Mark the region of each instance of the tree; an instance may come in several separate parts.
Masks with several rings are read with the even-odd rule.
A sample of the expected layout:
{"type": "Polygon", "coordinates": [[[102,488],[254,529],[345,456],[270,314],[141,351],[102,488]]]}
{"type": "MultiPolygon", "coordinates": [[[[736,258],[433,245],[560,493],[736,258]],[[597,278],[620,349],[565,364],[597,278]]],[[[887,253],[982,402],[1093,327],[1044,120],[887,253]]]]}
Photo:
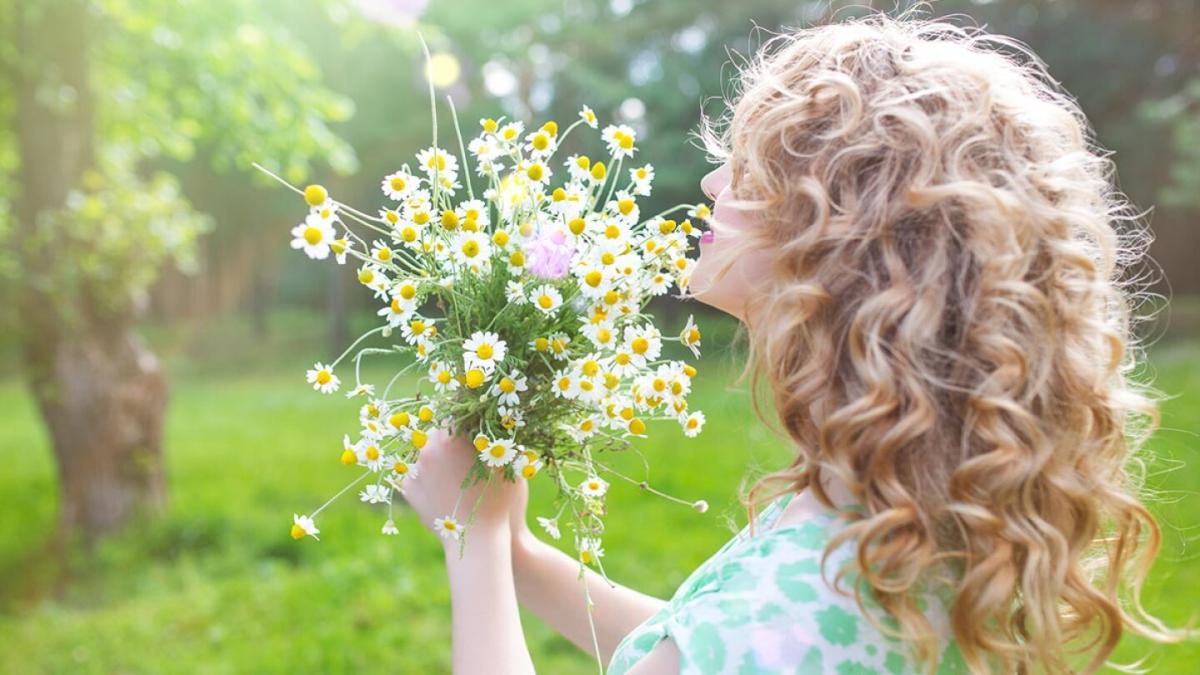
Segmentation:
{"type": "Polygon", "coordinates": [[[211,225],[208,217],[193,208],[167,167],[206,160],[217,170],[249,171],[249,161],[281,158],[274,168],[296,181],[303,180],[312,157],[323,157],[342,173],[354,169],[355,154],[327,125],[351,115],[351,105],[321,84],[320,71],[295,38],[270,20],[287,11],[327,12],[335,3],[243,2],[224,0],[197,2],[101,0],[0,0],[0,29],[7,38],[0,50],[0,113],[11,122],[0,127],[0,208],[0,227],[0,293],[8,310],[1,318],[19,340],[26,381],[49,432],[60,479],[60,535],[81,534],[86,542],[119,528],[138,515],[162,510],[167,495],[161,455],[167,384],[161,366],[132,329],[146,293],[165,263],[188,267],[195,239],[211,225]]]}

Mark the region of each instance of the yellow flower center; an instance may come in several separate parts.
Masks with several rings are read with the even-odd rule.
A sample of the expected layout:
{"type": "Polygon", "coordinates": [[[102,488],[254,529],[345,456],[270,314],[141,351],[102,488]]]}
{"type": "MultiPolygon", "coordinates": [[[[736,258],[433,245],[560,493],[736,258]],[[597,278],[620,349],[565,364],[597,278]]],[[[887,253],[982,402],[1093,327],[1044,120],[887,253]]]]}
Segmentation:
{"type": "Polygon", "coordinates": [[[403,475],[407,474],[409,469],[408,465],[405,462],[397,460],[393,467],[394,472],[398,474],[403,475]]]}
{"type": "Polygon", "coordinates": [[[596,338],[597,342],[604,344],[610,342],[611,338],[611,331],[606,328],[599,328],[596,333],[596,338]]]}
{"type": "Polygon", "coordinates": [[[491,358],[494,353],[494,349],[491,344],[483,343],[476,348],[476,353],[479,358],[486,360],[491,358]]]}
{"type": "Polygon", "coordinates": [[[415,448],[420,449],[426,445],[428,440],[426,433],[420,430],[414,430],[411,437],[411,443],[415,448]]]}
{"type": "Polygon", "coordinates": [[[424,406],[419,409],[418,414],[418,419],[423,422],[428,422],[432,420],[433,416],[433,411],[429,406],[424,406]]]}
{"type": "Polygon", "coordinates": [[[690,365],[685,365],[683,369],[685,374],[690,378],[695,376],[697,373],[697,369],[690,365]]]}
{"type": "Polygon", "coordinates": [[[582,372],[589,377],[594,376],[599,372],[599,365],[594,359],[588,359],[582,364],[581,369],[582,372]]]}
{"type": "Polygon", "coordinates": [[[473,369],[467,372],[465,382],[468,387],[474,389],[482,385],[485,376],[482,370],[478,369],[473,369]]]}
{"type": "Polygon", "coordinates": [[[470,258],[472,258],[478,255],[480,251],[480,247],[478,242],[472,239],[463,242],[462,249],[463,254],[470,258]]]}
{"type": "Polygon", "coordinates": [[[313,184],[307,186],[304,191],[304,199],[309,205],[314,207],[319,206],[326,201],[328,194],[325,188],[319,185],[313,184]]]}
{"type": "Polygon", "coordinates": [[[290,532],[292,537],[297,540],[302,539],[306,534],[305,530],[298,524],[293,524],[290,532]]]}
{"type": "Polygon", "coordinates": [[[366,448],[365,454],[368,459],[373,461],[379,459],[379,450],[376,446],[372,445],[366,448]]]}
{"type": "Polygon", "coordinates": [[[330,372],[326,370],[320,370],[317,374],[315,379],[317,383],[323,385],[327,384],[332,380],[332,376],[330,372]]]}
{"type": "Polygon", "coordinates": [[[538,133],[532,138],[531,145],[535,150],[542,151],[549,147],[550,141],[549,135],[544,133],[538,133]]]}
{"type": "Polygon", "coordinates": [[[390,304],[390,308],[393,314],[398,314],[402,313],[403,308],[398,298],[393,298],[390,304]]]}
{"type": "Polygon", "coordinates": [[[669,234],[675,230],[677,225],[676,221],[667,219],[661,222],[659,226],[660,232],[665,235],[669,234]]]}
{"type": "Polygon", "coordinates": [[[504,246],[508,243],[509,239],[509,235],[506,231],[502,230],[497,230],[493,235],[492,239],[495,244],[499,246],[504,246]]]}
{"type": "Polygon", "coordinates": [[[510,257],[510,263],[515,267],[523,267],[525,263],[525,259],[524,255],[522,251],[514,251],[510,257]]]}
{"type": "Polygon", "coordinates": [[[616,363],[623,366],[628,365],[631,361],[631,357],[627,353],[621,352],[616,355],[615,360],[616,363]]]}
{"type": "Polygon", "coordinates": [[[416,287],[409,283],[403,284],[400,289],[400,296],[406,300],[410,300],[415,297],[416,291],[416,287]]]}
{"type": "Polygon", "coordinates": [[[593,166],[592,166],[590,174],[594,180],[603,180],[606,175],[606,168],[603,162],[598,162],[593,166]]]}
{"type": "Polygon", "coordinates": [[[582,234],[586,226],[586,220],[577,216],[568,223],[568,227],[571,232],[577,236],[582,234]]]}
{"type": "Polygon", "coordinates": [[[304,231],[303,237],[309,245],[317,245],[323,240],[323,232],[318,227],[309,226],[304,231]]]}
{"type": "Polygon", "coordinates": [[[536,163],[529,166],[526,173],[531,180],[540,181],[544,176],[544,169],[541,164],[536,163]]]}
{"type": "Polygon", "coordinates": [[[359,281],[364,284],[369,284],[374,278],[374,274],[372,270],[368,269],[364,269],[359,271],[358,277],[359,281]]]}
{"type": "Polygon", "coordinates": [[[446,210],[442,212],[441,223],[444,229],[449,230],[455,229],[460,225],[460,220],[457,214],[452,210],[446,210]]]}
{"type": "Polygon", "coordinates": [[[500,380],[498,387],[502,393],[513,393],[516,388],[516,384],[512,379],[505,377],[500,380]]]}
{"type": "Polygon", "coordinates": [[[404,190],[406,186],[406,181],[402,177],[393,177],[390,181],[390,185],[393,191],[400,192],[404,190]]]}
{"type": "MultiPolygon", "coordinates": [[[[613,224],[608,224],[605,229],[605,235],[607,238],[614,239],[618,238],[620,235],[620,229],[617,225],[613,224]]],[[[610,252],[609,254],[605,254],[611,256],[610,252]]],[[[611,264],[610,262],[605,264],[611,264]]]]}
{"type": "Polygon", "coordinates": [[[444,369],[438,372],[437,378],[440,384],[447,384],[452,380],[452,376],[449,370],[444,369]]]}
{"type": "Polygon", "coordinates": [[[486,436],[481,434],[476,436],[473,441],[473,444],[477,451],[481,452],[487,449],[490,443],[486,436]]]}
{"type": "Polygon", "coordinates": [[[596,287],[602,282],[602,274],[598,271],[593,270],[585,275],[585,282],[592,287],[596,287]]]}
{"type": "Polygon", "coordinates": [[[357,456],[353,449],[346,448],[343,452],[340,458],[341,463],[345,465],[352,465],[357,463],[357,456]]]}
{"type": "Polygon", "coordinates": [[[636,418],[630,421],[628,428],[631,433],[637,435],[645,434],[646,428],[645,423],[641,420],[636,418]]]}
{"type": "Polygon", "coordinates": [[[628,198],[618,200],[618,208],[622,215],[629,215],[632,211],[635,205],[635,200],[628,198]]]}
{"type": "Polygon", "coordinates": [[[397,429],[408,425],[410,421],[410,418],[407,412],[402,411],[392,414],[389,418],[389,424],[397,429]]]}
{"type": "Polygon", "coordinates": [[[382,247],[377,251],[376,256],[380,261],[386,262],[391,259],[392,253],[390,249],[386,247],[382,247]]]}
{"type": "Polygon", "coordinates": [[[544,337],[537,337],[534,342],[535,349],[542,352],[546,351],[549,347],[549,340],[544,337]]]}
{"type": "Polygon", "coordinates": [[[531,464],[527,464],[522,468],[521,472],[523,477],[527,479],[532,478],[536,475],[537,471],[537,467],[531,464]]]}
{"type": "Polygon", "coordinates": [[[649,341],[643,337],[637,337],[631,342],[631,346],[634,352],[640,355],[646,353],[649,347],[649,341]]]}
{"type": "Polygon", "coordinates": [[[419,225],[423,225],[429,222],[430,218],[430,214],[426,211],[419,211],[413,214],[413,222],[419,225]]]}
{"type": "Polygon", "coordinates": [[[553,307],[554,302],[552,297],[547,294],[542,294],[538,299],[538,303],[540,307],[544,309],[549,309],[553,307]]]}

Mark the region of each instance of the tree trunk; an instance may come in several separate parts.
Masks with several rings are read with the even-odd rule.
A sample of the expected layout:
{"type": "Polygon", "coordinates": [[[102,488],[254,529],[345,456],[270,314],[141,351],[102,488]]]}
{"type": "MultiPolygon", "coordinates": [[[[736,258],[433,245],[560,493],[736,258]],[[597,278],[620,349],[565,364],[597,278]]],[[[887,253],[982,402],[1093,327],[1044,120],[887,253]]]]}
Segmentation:
{"type": "Polygon", "coordinates": [[[33,383],[39,409],[50,432],[59,473],[61,494],[59,519],[60,535],[78,534],[89,543],[139,517],[161,513],[166,503],[166,487],[162,456],[162,438],[167,389],[166,380],[157,360],[125,324],[81,332],[58,340],[44,371],[45,378],[33,383]]]}
{"type": "Polygon", "coordinates": [[[84,0],[51,0],[37,3],[16,3],[15,42],[23,63],[16,73],[15,123],[19,155],[16,245],[21,278],[38,280],[19,288],[19,330],[29,385],[49,431],[61,481],[59,542],[76,533],[88,542],[121,526],[139,513],[161,510],[165,502],[161,447],[166,385],[158,362],[131,333],[132,311],[119,310],[97,317],[85,278],[63,286],[62,277],[45,273],[64,262],[55,258],[52,220],[43,216],[60,210],[83,173],[95,163],[95,102],[90,82],[91,12],[84,0]],[[46,97],[50,85],[63,96],[46,97]]]}

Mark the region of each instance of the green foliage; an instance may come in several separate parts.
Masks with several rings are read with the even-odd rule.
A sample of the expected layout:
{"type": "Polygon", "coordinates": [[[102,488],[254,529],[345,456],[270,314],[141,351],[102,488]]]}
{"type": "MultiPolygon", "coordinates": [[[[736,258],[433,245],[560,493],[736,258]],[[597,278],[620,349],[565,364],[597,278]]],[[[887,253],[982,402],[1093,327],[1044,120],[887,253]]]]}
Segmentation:
{"type": "Polygon", "coordinates": [[[1170,165],[1170,181],[1161,188],[1161,197],[1164,204],[1200,213],[1200,78],[1193,80],[1180,92],[1164,99],[1146,102],[1142,107],[1142,114],[1153,122],[1167,126],[1170,130],[1174,157],[1170,165]]]}
{"type": "MultiPolygon", "coordinates": [[[[237,0],[171,1],[94,0],[86,8],[90,15],[89,85],[96,104],[93,140],[97,164],[70,191],[67,203],[24,226],[30,233],[27,250],[45,253],[31,257],[30,269],[18,269],[11,246],[0,246],[0,281],[34,285],[58,301],[56,311],[68,316],[78,312],[81,298],[89,302],[87,309],[124,314],[152,283],[165,262],[189,266],[196,237],[211,226],[204,203],[195,211],[170,169],[202,160],[218,171],[248,171],[251,161],[263,161],[296,180],[302,180],[316,161],[326,162],[338,173],[348,173],[358,167],[354,150],[329,127],[352,116],[353,104],[323,84],[321,70],[301,42],[275,19],[289,9],[323,14],[339,4],[316,0],[301,5],[279,1],[248,3],[237,0]]],[[[0,50],[0,66],[13,77],[35,77],[37,101],[52,111],[72,109],[79,95],[62,81],[52,64],[31,62],[5,47],[0,50]]],[[[17,198],[13,177],[21,169],[12,126],[0,126],[0,245],[8,241],[16,229],[7,206],[17,198]]],[[[0,87],[0,116],[12,120],[15,113],[14,87],[0,87]]],[[[35,13],[55,0],[21,10],[35,13]]]]}

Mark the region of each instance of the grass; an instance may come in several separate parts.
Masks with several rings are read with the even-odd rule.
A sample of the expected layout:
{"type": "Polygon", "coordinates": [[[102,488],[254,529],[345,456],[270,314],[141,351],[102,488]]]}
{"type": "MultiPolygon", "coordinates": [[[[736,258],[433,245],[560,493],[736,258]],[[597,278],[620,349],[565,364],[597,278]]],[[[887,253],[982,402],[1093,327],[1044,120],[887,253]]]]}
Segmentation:
{"type": "MultiPolygon", "coordinates": [[[[0,673],[449,672],[449,598],[437,542],[406,514],[398,518],[399,538],[379,536],[383,512],[349,497],[321,514],[322,541],[292,541],[287,534],[292,512],[308,512],[343,485],[346,474],[337,460],[342,432],[355,413],[345,398],[317,396],[303,384],[303,366],[287,354],[318,354],[310,345],[247,355],[240,361],[209,345],[213,361],[171,349],[173,388],[167,434],[171,503],[166,518],[106,543],[91,560],[46,561],[35,554],[54,524],[56,491],[50,451],[29,399],[16,382],[0,383],[0,445],[4,458],[0,494],[0,673]],[[61,572],[71,583],[49,584],[61,572]]],[[[726,357],[705,358],[693,402],[710,417],[706,431],[693,443],[666,427],[640,446],[652,465],[651,484],[687,499],[707,499],[712,507],[704,516],[615,481],[611,490],[605,565],[612,578],[664,598],[745,521],[733,495],[748,466],[774,467],[786,459],[785,446],[753,420],[748,395],[727,385],[734,379],[726,357]]],[[[1181,343],[1154,353],[1159,388],[1178,397],[1164,404],[1164,428],[1154,441],[1150,480],[1166,533],[1163,552],[1145,594],[1147,608],[1177,626],[1200,604],[1200,565],[1192,548],[1200,520],[1198,432],[1200,428],[1200,344],[1181,343]]],[[[595,663],[531,616],[525,616],[526,635],[541,672],[595,673],[595,663]]],[[[1122,644],[1117,657],[1128,661],[1148,654],[1155,673],[1193,673],[1200,664],[1200,645],[1158,646],[1130,636],[1122,644]]],[[[549,484],[535,482],[531,514],[545,513],[552,495],[549,484]]],[[[641,458],[627,452],[611,460],[627,474],[642,475],[641,458]]]]}

